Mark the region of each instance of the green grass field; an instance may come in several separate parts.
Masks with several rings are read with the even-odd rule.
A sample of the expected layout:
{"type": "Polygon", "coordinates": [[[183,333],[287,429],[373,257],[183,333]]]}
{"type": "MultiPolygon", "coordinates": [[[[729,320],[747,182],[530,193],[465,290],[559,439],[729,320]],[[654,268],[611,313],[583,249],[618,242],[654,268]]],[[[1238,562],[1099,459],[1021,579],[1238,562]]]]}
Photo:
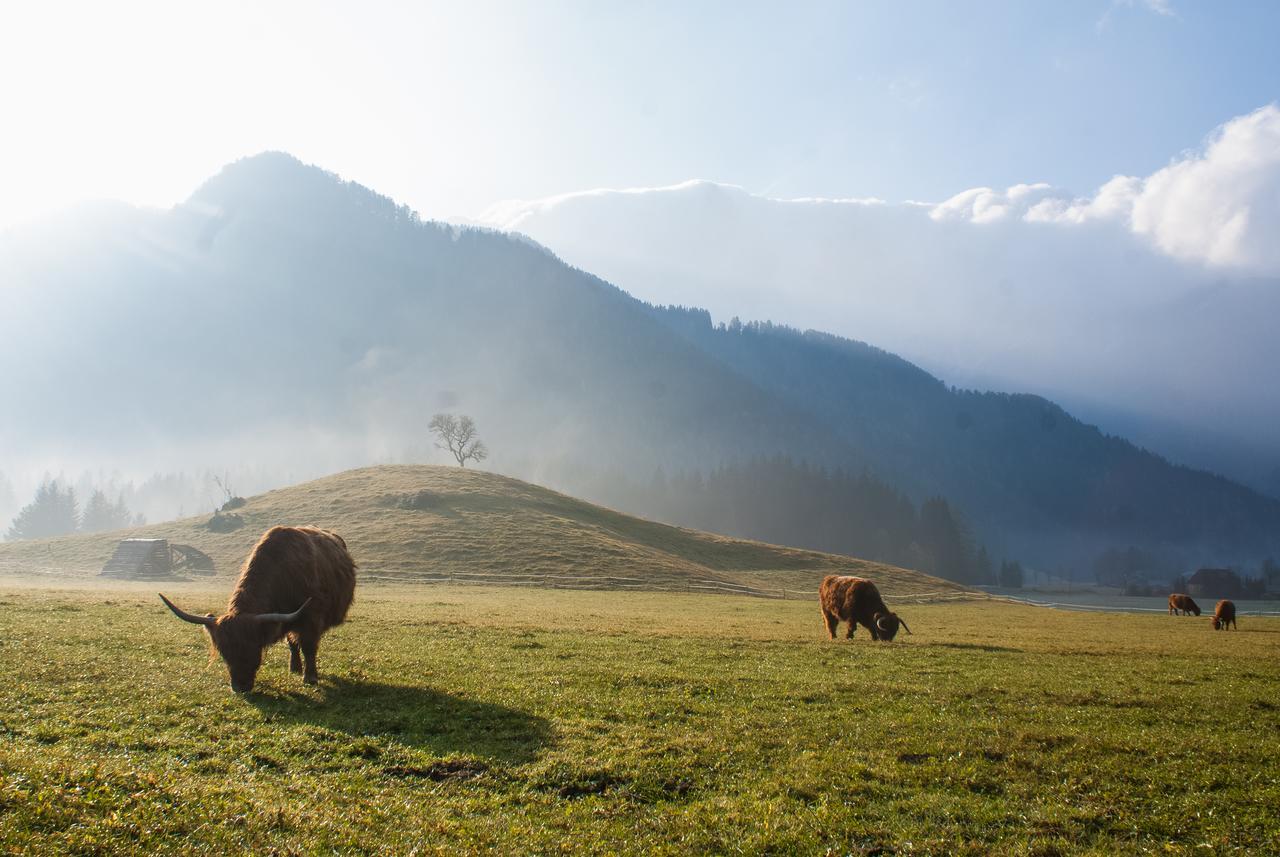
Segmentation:
{"type": "MultiPolygon", "coordinates": [[[[8,580],[0,586],[0,849],[9,852],[356,853],[711,853],[900,854],[927,853],[1280,853],[1280,620],[1244,618],[1239,633],[1213,633],[1207,619],[1077,614],[983,602],[897,606],[916,633],[889,644],[824,640],[815,602],[661,593],[566,592],[468,587],[361,587],[350,620],[320,647],[321,686],[308,689],[287,672],[287,649],[271,649],[254,695],[234,696],[220,661],[210,664],[199,630],[172,618],[147,586],[53,590],[8,580]]],[[[187,610],[218,609],[228,587],[170,586],[187,610]]]]}

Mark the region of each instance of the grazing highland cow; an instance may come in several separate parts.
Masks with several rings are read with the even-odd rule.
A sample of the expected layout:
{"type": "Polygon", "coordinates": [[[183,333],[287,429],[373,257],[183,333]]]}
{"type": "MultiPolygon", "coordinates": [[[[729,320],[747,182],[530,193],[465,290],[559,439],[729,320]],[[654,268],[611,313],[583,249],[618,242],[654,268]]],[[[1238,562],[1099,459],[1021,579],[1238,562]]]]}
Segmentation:
{"type": "Polygon", "coordinates": [[[874,640],[892,641],[900,625],[911,634],[909,627],[894,613],[887,608],[873,582],[858,577],[829,575],[822,581],[819,591],[821,610],[830,639],[835,639],[837,626],[841,620],[848,623],[846,638],[852,638],[858,624],[865,625],[874,640]]]}
{"type": "Polygon", "coordinates": [[[1193,599],[1189,595],[1176,593],[1169,595],[1168,604],[1168,612],[1172,615],[1190,615],[1201,616],[1201,610],[1193,599]]]}
{"type": "Polygon", "coordinates": [[[1238,630],[1236,623],[1236,609],[1233,602],[1226,599],[1222,599],[1217,602],[1214,615],[1212,618],[1212,625],[1215,630],[1226,630],[1229,624],[1238,630]]]}
{"type": "Polygon", "coordinates": [[[341,536],[314,527],[274,527],[265,533],[246,559],[224,616],[197,616],[179,609],[161,594],[161,599],[180,619],[205,626],[215,648],[227,664],[233,691],[244,694],[252,689],[265,648],[287,637],[291,672],[302,672],[305,658],[304,683],[317,683],[316,653],[320,637],[330,628],[343,622],[352,603],[357,569],[341,536]]]}

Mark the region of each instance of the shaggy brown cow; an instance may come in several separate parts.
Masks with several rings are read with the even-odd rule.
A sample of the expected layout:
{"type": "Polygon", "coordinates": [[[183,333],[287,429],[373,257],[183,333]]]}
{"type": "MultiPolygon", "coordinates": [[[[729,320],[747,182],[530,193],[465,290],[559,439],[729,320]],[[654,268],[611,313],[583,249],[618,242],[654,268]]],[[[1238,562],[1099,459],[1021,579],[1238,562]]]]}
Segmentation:
{"type": "Polygon", "coordinates": [[[182,620],[203,625],[229,669],[232,689],[239,694],[251,691],[266,648],[287,636],[291,672],[303,672],[303,657],[305,661],[304,683],[317,683],[316,652],[321,636],[330,628],[343,622],[352,602],[357,568],[341,536],[314,527],[274,527],[264,534],[246,559],[224,616],[188,614],[160,595],[165,604],[182,620]]]}
{"type": "Polygon", "coordinates": [[[850,576],[829,575],[822,581],[819,591],[821,610],[830,638],[835,639],[837,626],[841,620],[848,622],[846,638],[852,638],[858,624],[865,625],[874,640],[892,641],[900,625],[911,634],[909,627],[894,613],[887,608],[874,583],[866,579],[850,576]]]}
{"type": "Polygon", "coordinates": [[[1229,624],[1238,630],[1236,623],[1236,609],[1233,602],[1227,599],[1223,599],[1217,602],[1214,615],[1212,619],[1212,625],[1215,630],[1226,630],[1229,624]]]}
{"type": "Polygon", "coordinates": [[[1168,604],[1168,612],[1172,615],[1190,615],[1201,616],[1201,610],[1193,599],[1189,595],[1176,593],[1169,595],[1168,604]]]}

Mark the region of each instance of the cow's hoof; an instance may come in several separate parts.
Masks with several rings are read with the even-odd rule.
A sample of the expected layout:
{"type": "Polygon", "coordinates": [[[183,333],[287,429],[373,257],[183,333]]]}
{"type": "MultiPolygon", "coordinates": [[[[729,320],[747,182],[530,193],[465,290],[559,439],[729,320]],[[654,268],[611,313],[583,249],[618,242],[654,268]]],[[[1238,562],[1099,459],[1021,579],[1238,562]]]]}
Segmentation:
{"type": "Polygon", "coordinates": [[[318,684],[318,678],[314,674],[309,676],[305,676],[303,679],[304,684],[313,685],[318,684]]]}

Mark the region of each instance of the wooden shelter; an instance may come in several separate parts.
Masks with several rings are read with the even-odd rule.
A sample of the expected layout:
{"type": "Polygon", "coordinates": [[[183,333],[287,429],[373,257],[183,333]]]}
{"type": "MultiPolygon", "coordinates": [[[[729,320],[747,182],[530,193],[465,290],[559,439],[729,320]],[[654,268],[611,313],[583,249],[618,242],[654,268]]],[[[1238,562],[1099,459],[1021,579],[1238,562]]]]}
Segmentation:
{"type": "Polygon", "coordinates": [[[172,579],[177,571],[185,571],[203,574],[213,574],[214,566],[210,557],[197,549],[187,545],[171,544],[165,539],[134,539],[120,540],[114,553],[100,572],[101,576],[122,579],[149,580],[172,579]]]}

